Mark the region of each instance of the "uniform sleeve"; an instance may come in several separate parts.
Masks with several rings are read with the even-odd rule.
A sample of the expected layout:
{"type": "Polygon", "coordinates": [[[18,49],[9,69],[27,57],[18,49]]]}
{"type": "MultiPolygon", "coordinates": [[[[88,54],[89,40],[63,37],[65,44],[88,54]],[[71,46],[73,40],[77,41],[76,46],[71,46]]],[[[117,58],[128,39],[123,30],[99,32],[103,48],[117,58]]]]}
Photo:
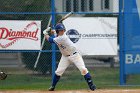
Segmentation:
{"type": "Polygon", "coordinates": [[[51,36],[50,36],[48,40],[50,43],[54,43],[54,40],[52,40],[56,37],[53,35],[51,36]]]}
{"type": "Polygon", "coordinates": [[[59,42],[60,44],[60,37],[57,37],[53,39],[53,42],[57,44],[57,46],[59,42]]]}
{"type": "Polygon", "coordinates": [[[53,39],[53,40],[56,44],[60,44],[66,40],[67,39],[63,36],[59,36],[53,39]]]}

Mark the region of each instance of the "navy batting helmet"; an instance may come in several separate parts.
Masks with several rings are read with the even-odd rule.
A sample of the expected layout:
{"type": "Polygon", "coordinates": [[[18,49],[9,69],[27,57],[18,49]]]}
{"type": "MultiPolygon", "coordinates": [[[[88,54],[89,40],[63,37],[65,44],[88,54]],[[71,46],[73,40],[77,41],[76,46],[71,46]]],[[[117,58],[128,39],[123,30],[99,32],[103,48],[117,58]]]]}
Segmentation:
{"type": "Polygon", "coordinates": [[[65,30],[65,26],[61,23],[58,23],[55,27],[55,29],[57,33],[62,30],[65,30]]]}

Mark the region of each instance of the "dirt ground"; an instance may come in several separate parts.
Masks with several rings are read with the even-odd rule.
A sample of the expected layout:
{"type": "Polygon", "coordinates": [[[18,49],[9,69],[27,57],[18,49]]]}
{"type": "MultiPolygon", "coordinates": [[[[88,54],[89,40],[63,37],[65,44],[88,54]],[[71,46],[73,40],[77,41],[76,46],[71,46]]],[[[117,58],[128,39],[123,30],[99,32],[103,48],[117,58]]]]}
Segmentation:
{"type": "Polygon", "coordinates": [[[28,90],[30,91],[26,90],[19,90],[5,91],[0,91],[0,93],[140,93],[140,89],[111,89],[113,90],[109,89],[99,89],[95,91],[85,90],[72,90],[58,91],[57,90],[52,92],[48,91],[44,91],[34,90],[28,90]]]}

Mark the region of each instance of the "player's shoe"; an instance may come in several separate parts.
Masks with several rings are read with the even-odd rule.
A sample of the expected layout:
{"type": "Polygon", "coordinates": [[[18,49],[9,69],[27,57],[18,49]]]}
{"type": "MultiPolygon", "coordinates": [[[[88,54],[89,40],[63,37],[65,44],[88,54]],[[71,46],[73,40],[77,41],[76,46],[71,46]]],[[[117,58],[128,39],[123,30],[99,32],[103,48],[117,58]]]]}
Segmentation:
{"type": "Polygon", "coordinates": [[[96,87],[93,83],[93,85],[90,85],[89,87],[93,92],[96,88],[96,87]]]}
{"type": "Polygon", "coordinates": [[[54,91],[55,87],[53,86],[52,86],[47,90],[50,91],[54,91]]]}

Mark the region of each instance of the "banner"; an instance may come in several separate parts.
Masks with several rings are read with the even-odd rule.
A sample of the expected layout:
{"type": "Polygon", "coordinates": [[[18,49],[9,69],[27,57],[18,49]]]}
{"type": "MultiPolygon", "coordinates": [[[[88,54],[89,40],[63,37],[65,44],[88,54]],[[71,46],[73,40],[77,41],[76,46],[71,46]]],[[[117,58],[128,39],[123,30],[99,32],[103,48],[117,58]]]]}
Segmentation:
{"type": "Polygon", "coordinates": [[[125,70],[124,74],[129,74],[140,73],[140,68],[139,70],[140,66],[140,40],[139,42],[140,38],[140,0],[125,0],[124,13],[124,35],[125,35],[123,40],[125,40],[124,45],[125,43],[124,47],[125,63],[125,67],[124,65],[125,70]]]}
{"type": "Polygon", "coordinates": [[[29,21],[21,20],[23,21],[19,20],[0,20],[0,50],[40,50],[41,36],[41,21],[29,21]]]}
{"type": "Polygon", "coordinates": [[[69,37],[76,45],[79,50],[82,54],[83,55],[117,55],[117,22],[117,18],[113,17],[76,17],[72,17],[63,21],[63,22],[65,26],[67,31],[66,33],[69,37]]]}

